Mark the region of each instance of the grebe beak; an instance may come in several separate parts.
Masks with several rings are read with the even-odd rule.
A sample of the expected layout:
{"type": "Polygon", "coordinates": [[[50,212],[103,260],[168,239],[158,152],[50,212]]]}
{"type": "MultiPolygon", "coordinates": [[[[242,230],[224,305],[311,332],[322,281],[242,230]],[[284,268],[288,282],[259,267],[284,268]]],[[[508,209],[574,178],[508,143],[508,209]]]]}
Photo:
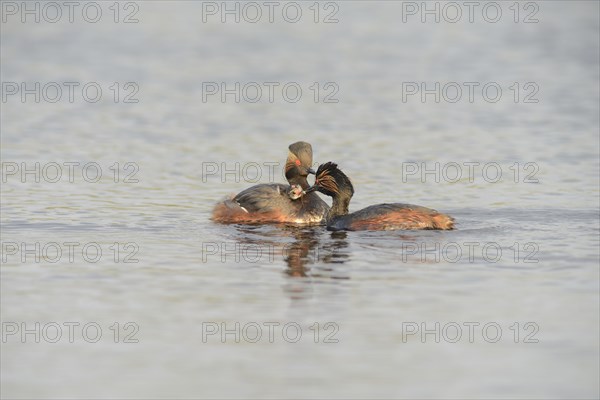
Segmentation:
{"type": "Polygon", "coordinates": [[[316,175],[316,173],[313,169],[309,167],[308,169],[307,167],[307,172],[310,174],[316,175]]]}
{"type": "Polygon", "coordinates": [[[309,188],[303,191],[304,194],[307,194],[312,192],[316,190],[317,190],[317,185],[314,185],[309,188]]]}

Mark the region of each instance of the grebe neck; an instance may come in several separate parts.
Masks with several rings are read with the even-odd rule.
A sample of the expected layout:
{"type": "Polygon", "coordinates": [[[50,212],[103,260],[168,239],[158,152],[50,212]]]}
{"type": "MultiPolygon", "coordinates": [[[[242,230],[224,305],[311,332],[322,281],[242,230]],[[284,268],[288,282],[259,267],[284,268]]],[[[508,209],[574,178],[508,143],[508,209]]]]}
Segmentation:
{"type": "Polygon", "coordinates": [[[351,197],[349,196],[340,194],[333,197],[332,201],[332,205],[328,215],[328,219],[331,219],[348,214],[348,210],[351,197]]]}

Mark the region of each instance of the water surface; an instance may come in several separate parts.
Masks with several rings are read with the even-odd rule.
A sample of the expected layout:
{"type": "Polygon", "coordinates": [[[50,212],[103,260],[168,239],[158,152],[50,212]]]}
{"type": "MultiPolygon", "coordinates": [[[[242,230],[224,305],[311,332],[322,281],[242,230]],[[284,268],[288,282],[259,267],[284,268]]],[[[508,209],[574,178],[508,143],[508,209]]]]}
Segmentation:
{"type": "Polygon", "coordinates": [[[105,90],[101,101],[20,101],[19,94],[2,103],[1,152],[4,174],[10,165],[60,164],[64,175],[56,184],[30,175],[7,175],[2,183],[2,324],[2,395],[7,398],[457,398],[597,398],[599,366],[599,121],[598,2],[539,1],[538,24],[514,23],[508,3],[502,3],[505,18],[498,22],[421,23],[418,18],[402,22],[402,2],[338,2],[337,24],[314,24],[309,3],[300,3],[306,17],[299,22],[221,23],[218,18],[203,22],[201,2],[139,2],[138,24],[113,23],[109,3],[101,3],[105,17],[99,22],[22,23],[11,17],[2,26],[2,82],[96,82],[105,90]],[[313,144],[316,163],[335,160],[353,181],[356,191],[350,210],[392,200],[429,206],[453,215],[458,222],[456,231],[331,233],[320,227],[214,225],[210,220],[211,209],[218,200],[258,182],[283,181],[281,170],[289,143],[304,139],[313,144]],[[296,82],[305,90],[299,102],[212,100],[203,103],[202,82],[296,82]],[[426,101],[414,96],[403,102],[402,84],[408,82],[497,82],[504,90],[500,101],[426,101]],[[137,103],[114,102],[109,86],[118,81],[123,96],[126,81],[138,84],[137,103]],[[314,102],[311,84],[337,83],[336,103],[314,102]],[[103,175],[95,184],[85,181],[82,167],[92,161],[100,166],[103,175]],[[94,322],[103,330],[97,343],[88,343],[80,328],[94,322]],[[40,323],[40,344],[33,335],[8,335],[8,330],[23,323],[30,330],[40,323]],[[523,103],[524,83],[536,82],[538,103],[523,103]],[[503,176],[493,184],[482,168],[495,162],[503,176]],[[450,162],[461,166],[461,179],[443,179],[450,162]],[[53,323],[62,326],[62,339],[49,344],[53,323]],[[21,256],[21,244],[47,257],[21,256]],[[70,183],[64,162],[78,162],[70,183]],[[78,323],[72,344],[64,323],[78,323]],[[438,162],[441,173],[420,176],[421,168],[435,169],[438,162]],[[279,163],[272,180],[264,163],[279,163]],[[519,102],[508,87],[520,83],[519,102]],[[465,163],[479,163],[470,177],[465,163]],[[63,253],[58,259],[51,244],[56,242],[63,253]],[[263,335],[254,344],[256,325],[263,335]],[[97,246],[103,255],[93,263],[97,246]]]}

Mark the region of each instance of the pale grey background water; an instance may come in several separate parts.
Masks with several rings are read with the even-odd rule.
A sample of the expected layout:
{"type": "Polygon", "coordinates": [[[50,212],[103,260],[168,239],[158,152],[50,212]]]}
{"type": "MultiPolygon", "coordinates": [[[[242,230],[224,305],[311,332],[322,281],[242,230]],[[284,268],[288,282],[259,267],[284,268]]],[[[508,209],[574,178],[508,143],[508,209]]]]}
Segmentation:
{"type": "MultiPolygon", "coordinates": [[[[477,8],[472,22],[420,22],[419,15],[402,20],[402,2],[337,2],[337,24],[313,23],[313,2],[302,2],[303,17],[297,24],[287,23],[277,11],[274,23],[221,22],[216,15],[203,22],[202,3],[154,1],[137,3],[136,24],[113,23],[112,2],[98,2],[104,14],[98,24],[87,23],[77,8],[73,24],[66,20],[35,23],[5,11],[1,34],[1,79],[3,83],[97,82],[103,90],[102,101],[87,103],[76,89],[74,101],[36,102],[30,94],[23,104],[18,93],[3,100],[1,119],[3,174],[15,163],[32,168],[36,163],[97,162],[104,173],[99,183],[86,183],[77,167],[72,184],[66,175],[56,184],[8,174],[2,184],[2,318],[1,393],[3,398],[270,398],[274,397],[597,398],[599,366],[599,7],[597,2],[538,1],[537,23],[521,22],[532,9],[520,9],[520,23],[513,22],[512,2],[501,2],[502,20],[488,24],[477,8]],[[288,145],[298,139],[313,143],[316,162],[335,160],[353,180],[356,190],[351,210],[384,201],[403,201],[436,208],[457,217],[456,232],[383,232],[333,234],[321,228],[215,226],[209,219],[213,203],[252,184],[241,177],[202,174],[206,163],[251,165],[284,161],[288,145]],[[304,90],[300,102],[288,103],[278,93],[273,102],[202,101],[202,82],[297,82],[304,90]],[[498,103],[486,102],[476,90],[474,101],[421,101],[417,95],[402,102],[402,82],[497,82],[504,91],[498,103]],[[503,174],[500,182],[488,183],[476,168],[474,182],[402,176],[407,163],[498,163],[503,174]],[[77,250],[71,263],[66,253],[55,263],[12,254],[11,244],[42,247],[55,242],[97,243],[104,250],[100,262],[87,262],[77,250]],[[264,328],[258,343],[215,335],[202,339],[208,323],[224,323],[233,330],[237,321],[253,338],[252,322],[264,328]],[[337,103],[314,102],[309,88],[313,82],[338,84],[337,103]],[[118,81],[123,99],[125,82],[138,84],[137,103],[114,102],[109,86],[118,81]],[[436,344],[434,335],[406,335],[411,322],[433,330],[436,322],[449,328],[436,344]],[[284,339],[280,327],[289,322],[300,324],[303,334],[296,344],[284,339]],[[103,329],[98,343],[87,343],[80,328],[93,321],[103,329]],[[490,344],[480,330],[485,323],[497,323],[503,336],[490,344]],[[39,321],[42,338],[7,334],[15,326],[34,329],[39,321]],[[126,322],[138,324],[137,343],[123,343],[126,322]],[[478,244],[474,257],[451,262],[457,247],[466,253],[470,242],[478,244]],[[524,183],[524,164],[536,163],[538,183],[524,183]],[[538,84],[537,103],[523,103],[527,82],[538,84]],[[137,164],[136,183],[123,183],[127,161],[137,164]],[[137,245],[136,263],[123,263],[127,242],[137,245]],[[337,343],[324,343],[326,322],[335,323],[337,343]],[[480,252],[487,242],[503,249],[499,260],[480,252]],[[453,322],[463,327],[463,338],[451,344],[453,322]],[[58,343],[47,343],[54,334],[51,323],[64,327],[58,343]],[[270,344],[265,323],[280,323],[270,344]],[[515,103],[509,85],[521,84],[520,101],[515,103]],[[80,323],[70,344],[67,322],[80,323]],[[110,166],[118,162],[122,171],[116,184],[110,166]],[[480,323],[470,343],[467,322],[480,323]],[[120,323],[119,343],[115,343],[111,326],[120,323]],[[524,343],[534,326],[538,343],[524,343]],[[120,243],[119,263],[109,245],[120,243]],[[518,162],[521,174],[515,183],[513,164],[518,162]],[[318,344],[310,326],[320,324],[318,344]],[[414,245],[428,245],[429,253],[415,251],[414,245]],[[224,263],[215,246],[225,246],[224,263]]],[[[134,8],[121,2],[119,21],[134,8]]],[[[320,2],[321,18],[333,9],[320,2]]],[[[265,168],[260,182],[269,181],[265,168]]]]}

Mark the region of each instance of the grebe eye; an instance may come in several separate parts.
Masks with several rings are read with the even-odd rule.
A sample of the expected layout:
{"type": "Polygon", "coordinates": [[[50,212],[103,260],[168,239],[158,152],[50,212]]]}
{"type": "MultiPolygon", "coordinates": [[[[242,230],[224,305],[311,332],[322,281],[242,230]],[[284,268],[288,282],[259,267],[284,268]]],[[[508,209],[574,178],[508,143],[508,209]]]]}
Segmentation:
{"type": "Polygon", "coordinates": [[[301,165],[301,161],[298,159],[296,159],[295,162],[296,165],[299,166],[301,165]]]}

